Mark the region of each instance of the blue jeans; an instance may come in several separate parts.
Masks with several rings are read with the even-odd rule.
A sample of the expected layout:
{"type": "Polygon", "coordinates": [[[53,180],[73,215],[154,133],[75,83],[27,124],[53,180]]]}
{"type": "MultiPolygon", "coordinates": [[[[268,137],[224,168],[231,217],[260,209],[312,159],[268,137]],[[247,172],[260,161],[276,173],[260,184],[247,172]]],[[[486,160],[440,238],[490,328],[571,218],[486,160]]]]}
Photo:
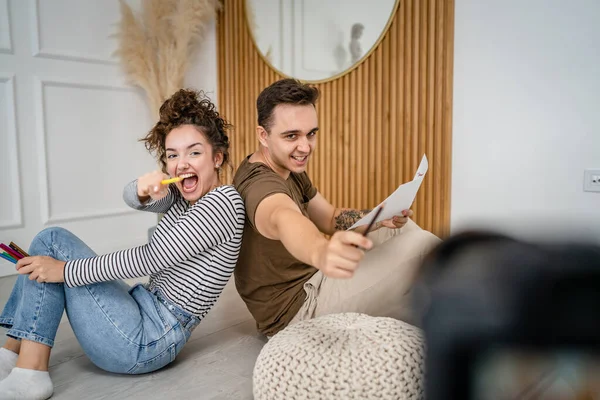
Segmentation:
{"type": "MultiPolygon", "coordinates": [[[[193,330],[200,322],[199,318],[181,309],[162,297],[159,291],[150,292],[142,285],[129,286],[121,281],[110,281],[79,287],[70,288],[61,283],[40,283],[29,280],[29,275],[20,275],[17,280],[11,295],[0,317],[0,325],[9,329],[7,335],[18,340],[25,339],[52,347],[64,309],[76,336],[84,351],[93,363],[104,370],[116,373],[139,374],[157,370],[172,362],[188,340],[193,330]]],[[[46,255],[62,261],[92,257],[97,255],[76,236],[63,228],[48,228],[39,233],[34,239],[29,250],[30,255],[46,255]]]]}

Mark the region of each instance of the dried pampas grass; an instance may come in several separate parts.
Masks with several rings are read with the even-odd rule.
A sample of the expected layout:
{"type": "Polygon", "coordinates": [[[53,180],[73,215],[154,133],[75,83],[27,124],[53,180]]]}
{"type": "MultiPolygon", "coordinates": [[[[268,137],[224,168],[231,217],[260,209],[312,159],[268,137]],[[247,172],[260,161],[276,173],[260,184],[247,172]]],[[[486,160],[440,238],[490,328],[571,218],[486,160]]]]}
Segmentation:
{"type": "Polygon", "coordinates": [[[208,25],[212,19],[216,18],[216,13],[221,7],[220,0],[143,0],[141,13],[138,17],[124,0],[119,0],[122,17],[118,25],[118,30],[115,36],[118,38],[118,48],[114,53],[120,60],[129,81],[139,86],[146,92],[151,111],[156,117],[162,103],[183,86],[185,74],[194,48],[204,37],[208,25]]]}

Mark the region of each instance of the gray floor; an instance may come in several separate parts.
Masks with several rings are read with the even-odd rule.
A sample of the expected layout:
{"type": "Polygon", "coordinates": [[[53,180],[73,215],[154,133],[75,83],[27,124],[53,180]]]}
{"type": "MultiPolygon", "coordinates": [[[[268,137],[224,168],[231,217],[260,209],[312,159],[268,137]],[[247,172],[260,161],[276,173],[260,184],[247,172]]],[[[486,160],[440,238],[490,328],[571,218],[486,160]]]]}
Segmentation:
{"type": "MultiPolygon", "coordinates": [[[[254,321],[236,291],[231,279],[217,304],[197,328],[186,346],[171,365],[164,369],[147,375],[129,376],[107,373],[94,366],[83,353],[65,317],[60,326],[50,361],[50,374],[55,386],[55,392],[52,399],[112,399],[118,398],[137,399],[163,399],[167,398],[180,399],[252,399],[252,372],[256,358],[265,342],[264,336],[257,334],[254,321]]],[[[0,307],[5,303],[14,282],[14,277],[0,278],[0,307]]],[[[4,330],[0,328],[0,346],[5,340],[4,330]]]]}

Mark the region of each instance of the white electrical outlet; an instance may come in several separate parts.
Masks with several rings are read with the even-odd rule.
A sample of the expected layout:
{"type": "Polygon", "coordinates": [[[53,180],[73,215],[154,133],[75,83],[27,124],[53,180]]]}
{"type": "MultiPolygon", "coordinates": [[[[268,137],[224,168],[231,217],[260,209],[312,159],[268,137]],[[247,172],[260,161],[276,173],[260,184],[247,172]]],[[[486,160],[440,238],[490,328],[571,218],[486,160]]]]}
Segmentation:
{"type": "Polygon", "coordinates": [[[593,192],[600,192],[600,169],[592,170],[593,169],[584,170],[584,191],[593,192]]]}

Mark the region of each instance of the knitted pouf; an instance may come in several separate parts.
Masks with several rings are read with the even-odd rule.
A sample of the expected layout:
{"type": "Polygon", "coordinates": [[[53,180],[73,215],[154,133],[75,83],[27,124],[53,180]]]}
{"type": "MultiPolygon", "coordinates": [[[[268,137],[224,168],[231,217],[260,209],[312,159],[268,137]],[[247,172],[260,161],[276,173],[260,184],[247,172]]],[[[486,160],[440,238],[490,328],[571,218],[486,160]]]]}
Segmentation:
{"type": "Polygon", "coordinates": [[[289,326],[271,338],[261,351],[255,364],[253,376],[253,391],[255,400],[324,399],[424,399],[424,343],[421,331],[417,328],[396,319],[370,316],[354,313],[328,315],[289,326]]]}

